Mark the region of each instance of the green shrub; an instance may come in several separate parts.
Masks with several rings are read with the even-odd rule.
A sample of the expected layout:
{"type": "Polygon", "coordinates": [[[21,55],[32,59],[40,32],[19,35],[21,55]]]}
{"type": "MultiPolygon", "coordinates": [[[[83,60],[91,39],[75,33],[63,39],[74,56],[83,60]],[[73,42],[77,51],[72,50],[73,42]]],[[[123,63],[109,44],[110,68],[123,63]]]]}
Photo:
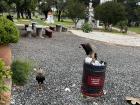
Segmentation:
{"type": "Polygon", "coordinates": [[[10,78],[11,77],[11,73],[9,69],[8,71],[5,67],[5,66],[4,62],[0,59],[0,94],[4,92],[9,90],[4,81],[6,77],[7,78],[10,78]]]}
{"type": "Polygon", "coordinates": [[[83,33],[84,32],[88,33],[92,31],[93,29],[92,25],[87,22],[82,26],[83,33]]]}
{"type": "Polygon", "coordinates": [[[19,38],[19,31],[18,30],[12,21],[9,20],[4,17],[0,17],[0,44],[5,44],[14,43],[18,42],[19,38]]]}
{"type": "Polygon", "coordinates": [[[20,85],[21,86],[26,84],[29,78],[30,73],[32,69],[32,64],[30,63],[32,62],[26,61],[17,60],[13,62],[11,68],[13,73],[12,78],[13,83],[17,85],[20,85]]]}
{"type": "Polygon", "coordinates": [[[124,31],[126,34],[127,30],[128,21],[126,20],[122,21],[119,21],[117,24],[117,25],[120,29],[121,33],[122,32],[124,31]]]}

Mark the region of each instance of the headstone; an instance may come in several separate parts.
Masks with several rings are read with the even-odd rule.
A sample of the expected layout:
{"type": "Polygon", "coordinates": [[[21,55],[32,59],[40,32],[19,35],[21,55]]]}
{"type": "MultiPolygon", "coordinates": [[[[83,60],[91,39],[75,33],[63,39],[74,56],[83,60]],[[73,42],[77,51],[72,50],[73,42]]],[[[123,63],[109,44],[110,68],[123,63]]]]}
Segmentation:
{"type": "Polygon", "coordinates": [[[28,35],[30,39],[32,36],[32,31],[33,31],[31,27],[27,27],[27,37],[28,35]]]}
{"type": "Polygon", "coordinates": [[[109,1],[113,1],[111,0],[100,0],[100,4],[102,4],[109,1]]]}
{"type": "Polygon", "coordinates": [[[77,24],[76,23],[76,28],[79,29],[81,29],[83,24],[85,23],[85,22],[84,18],[83,20],[79,20],[77,24]]]}
{"type": "Polygon", "coordinates": [[[45,38],[43,36],[43,26],[41,25],[37,25],[36,27],[36,31],[37,35],[41,38],[45,38]]]}
{"type": "Polygon", "coordinates": [[[92,22],[93,28],[99,28],[99,20],[95,20],[93,21],[92,22]]]}
{"type": "Polygon", "coordinates": [[[36,22],[32,22],[32,28],[35,32],[36,28],[36,24],[38,24],[36,22]]]}
{"type": "Polygon", "coordinates": [[[62,25],[56,25],[56,31],[58,32],[62,32],[62,25]]]}
{"type": "Polygon", "coordinates": [[[67,32],[67,28],[66,27],[62,27],[62,32],[67,32]]]}
{"type": "Polygon", "coordinates": [[[96,21],[97,25],[96,23],[98,29],[99,25],[99,20],[96,21]]]}
{"type": "Polygon", "coordinates": [[[49,13],[48,11],[47,23],[54,23],[53,14],[51,10],[49,13]]]}

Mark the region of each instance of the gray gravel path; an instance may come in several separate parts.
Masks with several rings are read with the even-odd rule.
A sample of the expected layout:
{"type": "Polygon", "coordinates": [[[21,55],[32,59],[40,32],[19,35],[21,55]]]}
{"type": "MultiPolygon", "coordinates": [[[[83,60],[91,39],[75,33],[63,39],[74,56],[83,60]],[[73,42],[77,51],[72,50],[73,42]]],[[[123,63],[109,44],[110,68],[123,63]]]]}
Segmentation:
{"type": "Polygon", "coordinates": [[[44,38],[46,39],[34,38],[22,38],[18,44],[12,44],[13,54],[14,58],[28,58],[33,60],[37,62],[40,67],[45,67],[46,73],[45,90],[40,92],[35,89],[37,84],[35,80],[35,73],[32,74],[28,84],[24,86],[24,90],[12,90],[13,100],[11,101],[15,101],[13,105],[128,105],[124,100],[124,96],[140,96],[140,62],[139,64],[140,58],[140,48],[136,47],[126,47],[122,46],[112,45],[84,38],[78,37],[68,32],[66,33],[54,33],[53,39],[44,38]],[[81,97],[80,88],[81,81],[82,75],[82,64],[85,57],[85,53],[83,49],[79,48],[79,44],[87,42],[92,44],[98,54],[100,60],[105,60],[108,64],[108,66],[106,74],[105,89],[107,92],[107,94],[100,98],[94,99],[86,99],[86,100],[81,97]],[[71,92],[66,92],[64,88],[70,88],[71,92]]]}

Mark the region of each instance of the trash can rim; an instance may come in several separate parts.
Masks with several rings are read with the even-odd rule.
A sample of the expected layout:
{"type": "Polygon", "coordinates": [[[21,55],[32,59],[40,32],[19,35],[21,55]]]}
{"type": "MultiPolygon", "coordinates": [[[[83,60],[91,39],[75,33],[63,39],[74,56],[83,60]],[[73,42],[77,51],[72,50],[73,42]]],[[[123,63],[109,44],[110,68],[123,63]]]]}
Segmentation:
{"type": "Polygon", "coordinates": [[[108,65],[97,65],[89,64],[84,62],[84,65],[95,67],[106,67],[108,65]]]}

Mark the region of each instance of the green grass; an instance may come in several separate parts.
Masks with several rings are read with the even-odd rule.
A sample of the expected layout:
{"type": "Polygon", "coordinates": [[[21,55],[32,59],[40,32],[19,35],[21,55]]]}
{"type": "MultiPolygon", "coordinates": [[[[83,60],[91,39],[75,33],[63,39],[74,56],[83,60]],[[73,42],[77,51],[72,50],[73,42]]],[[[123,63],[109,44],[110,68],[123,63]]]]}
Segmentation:
{"type": "Polygon", "coordinates": [[[37,22],[38,25],[42,25],[47,26],[48,25],[45,21],[38,18],[37,18],[33,20],[33,22],[37,22]]]}
{"type": "MultiPolygon", "coordinates": [[[[38,22],[36,23],[40,25],[51,26],[55,26],[56,24],[63,25],[65,27],[69,27],[74,26],[74,22],[70,19],[63,19],[63,21],[58,22],[57,18],[53,19],[56,21],[52,24],[48,24],[43,20],[39,19],[43,16],[39,15],[38,18],[34,17],[33,18],[32,16],[33,20],[25,19],[20,19],[16,20],[16,15],[16,13],[10,13],[15,17],[13,18],[17,21],[15,21],[15,23],[20,24],[31,24],[32,20],[34,22],[38,22]]],[[[3,13],[3,16],[7,16],[9,14],[7,13],[3,13]]]]}
{"type": "Polygon", "coordinates": [[[49,24],[45,22],[45,21],[38,18],[35,18],[32,20],[33,21],[26,19],[19,19],[14,23],[21,24],[31,24],[32,21],[35,22],[37,22],[38,25],[51,26],[55,26],[56,24],[63,25],[65,27],[70,27],[74,25],[73,21],[70,19],[63,19],[65,20],[58,22],[56,19],[55,22],[53,24],[49,24]]]}
{"type": "Polygon", "coordinates": [[[31,20],[25,19],[19,19],[14,23],[21,24],[31,24],[31,20]]]}
{"type": "Polygon", "coordinates": [[[96,30],[102,32],[112,33],[117,34],[127,35],[127,33],[122,33],[116,30],[112,29],[112,31],[111,32],[107,30],[103,29],[105,28],[100,29],[96,28],[98,29],[93,29],[93,31],[96,30]]]}
{"type": "Polygon", "coordinates": [[[56,19],[54,24],[58,24],[62,25],[66,27],[70,27],[74,25],[74,22],[70,19],[63,19],[65,20],[58,22],[56,19]]]}
{"type": "Polygon", "coordinates": [[[46,22],[40,19],[35,19],[31,20],[27,19],[19,19],[14,23],[23,24],[31,24],[33,22],[37,22],[38,25],[42,25],[46,26],[48,24],[46,22]]]}
{"type": "Polygon", "coordinates": [[[137,32],[136,33],[140,34],[140,27],[129,27],[128,30],[133,32],[137,32]]]}

